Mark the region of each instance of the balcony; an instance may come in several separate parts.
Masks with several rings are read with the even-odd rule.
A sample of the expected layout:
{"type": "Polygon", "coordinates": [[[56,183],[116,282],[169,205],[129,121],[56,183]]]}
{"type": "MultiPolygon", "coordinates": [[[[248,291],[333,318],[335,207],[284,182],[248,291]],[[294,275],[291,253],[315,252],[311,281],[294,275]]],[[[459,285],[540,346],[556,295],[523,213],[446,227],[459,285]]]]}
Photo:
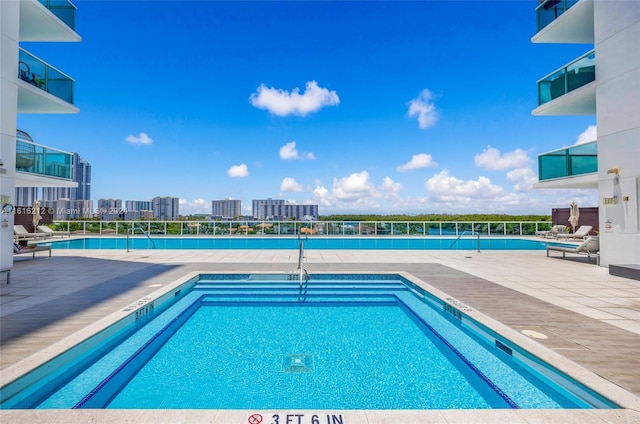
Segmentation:
{"type": "Polygon", "coordinates": [[[597,141],[592,142],[585,143],[544,153],[538,156],[539,182],[535,188],[597,188],[597,173],[598,169],[597,162],[597,141]]]}
{"type": "Polygon", "coordinates": [[[18,84],[18,113],[77,113],[80,111],[73,105],[74,97],[74,80],[67,75],[26,51],[20,47],[17,77],[22,82],[18,84]]]}
{"type": "Polygon", "coordinates": [[[80,36],[75,32],[76,20],[76,8],[69,0],[22,0],[20,3],[20,41],[50,41],[73,42],[80,41],[80,36]]]}
{"type": "Polygon", "coordinates": [[[595,115],[595,51],[593,50],[560,69],[544,77],[537,82],[538,90],[538,101],[539,107],[533,111],[533,115],[595,115]]]}
{"type": "Polygon", "coordinates": [[[47,184],[41,184],[43,178],[32,178],[35,177],[45,177],[58,179],[63,181],[51,186],[69,186],[68,183],[72,183],[72,177],[71,172],[72,168],[73,154],[68,152],[63,151],[40,145],[30,141],[30,137],[21,135],[23,132],[18,132],[16,143],[16,170],[18,174],[16,179],[30,181],[34,184],[30,184],[23,181],[17,181],[16,186],[47,186],[47,184]],[[36,180],[40,184],[35,184],[36,180]]]}
{"type": "Polygon", "coordinates": [[[536,9],[537,23],[537,34],[532,38],[532,42],[537,43],[586,43],[590,44],[594,43],[594,23],[593,0],[547,0],[541,2],[536,9]]]}

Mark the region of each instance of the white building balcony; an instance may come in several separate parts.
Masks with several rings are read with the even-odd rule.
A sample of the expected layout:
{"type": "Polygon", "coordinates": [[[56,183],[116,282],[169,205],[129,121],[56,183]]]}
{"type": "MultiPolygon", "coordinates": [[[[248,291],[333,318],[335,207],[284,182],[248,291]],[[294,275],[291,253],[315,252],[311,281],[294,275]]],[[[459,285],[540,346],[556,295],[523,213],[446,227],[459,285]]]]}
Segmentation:
{"type": "Polygon", "coordinates": [[[20,41],[41,41],[74,42],[80,41],[81,37],[75,32],[76,8],[69,0],[20,0],[20,41]]]}
{"type": "Polygon", "coordinates": [[[533,115],[596,115],[596,78],[595,51],[593,50],[537,81],[539,107],[532,111],[533,115]]]}
{"type": "Polygon", "coordinates": [[[18,131],[16,142],[16,165],[15,183],[16,187],[77,187],[77,183],[72,180],[73,153],[63,151],[34,143],[24,132],[18,131]]]}
{"type": "Polygon", "coordinates": [[[537,34],[530,40],[534,43],[583,43],[594,44],[594,9],[593,0],[545,0],[536,8],[537,22],[537,34]]]}
{"type": "Polygon", "coordinates": [[[74,99],[74,80],[70,77],[37,57],[20,48],[17,74],[18,98],[18,113],[71,114],[79,113],[79,109],[73,105],[74,99]]]}
{"type": "Polygon", "coordinates": [[[534,188],[552,189],[565,188],[598,188],[598,172],[597,141],[579,144],[567,148],[563,148],[540,154],[538,157],[538,164],[539,182],[534,184],[534,188]]]}

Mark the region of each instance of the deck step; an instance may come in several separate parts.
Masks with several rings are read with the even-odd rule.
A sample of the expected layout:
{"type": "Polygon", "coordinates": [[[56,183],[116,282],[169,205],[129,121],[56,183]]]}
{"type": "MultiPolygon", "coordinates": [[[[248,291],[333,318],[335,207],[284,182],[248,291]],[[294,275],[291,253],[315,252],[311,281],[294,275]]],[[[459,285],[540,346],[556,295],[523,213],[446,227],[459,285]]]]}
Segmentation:
{"type": "Polygon", "coordinates": [[[640,264],[619,264],[615,265],[611,264],[609,266],[609,271],[610,275],[613,275],[631,279],[638,280],[640,281],[640,264]]]}

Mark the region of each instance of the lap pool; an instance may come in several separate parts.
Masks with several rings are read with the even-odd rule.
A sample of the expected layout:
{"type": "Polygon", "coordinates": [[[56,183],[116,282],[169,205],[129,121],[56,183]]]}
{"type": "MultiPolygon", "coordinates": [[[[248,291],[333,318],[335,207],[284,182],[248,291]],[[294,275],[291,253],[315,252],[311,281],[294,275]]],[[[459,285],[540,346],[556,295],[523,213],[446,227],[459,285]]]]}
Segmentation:
{"type": "Polygon", "coordinates": [[[286,274],[199,274],[117,312],[117,320],[91,337],[63,350],[60,354],[0,389],[0,408],[5,409],[344,409],[499,409],[617,408],[615,404],[572,378],[565,375],[469,316],[476,312],[456,299],[436,297],[419,283],[399,274],[312,274],[300,284],[298,273],[286,274]]]}
{"type": "MultiPolygon", "coordinates": [[[[132,237],[128,240],[124,237],[89,237],[87,238],[55,241],[48,243],[55,249],[124,249],[128,246],[132,249],[299,249],[299,239],[295,237],[132,237]]],[[[382,250],[386,249],[399,250],[478,250],[478,241],[477,237],[453,238],[425,237],[408,238],[398,237],[309,237],[304,240],[305,248],[312,249],[365,249],[382,250]]],[[[480,250],[545,250],[547,243],[535,240],[515,238],[485,237],[480,239],[480,250]]]]}

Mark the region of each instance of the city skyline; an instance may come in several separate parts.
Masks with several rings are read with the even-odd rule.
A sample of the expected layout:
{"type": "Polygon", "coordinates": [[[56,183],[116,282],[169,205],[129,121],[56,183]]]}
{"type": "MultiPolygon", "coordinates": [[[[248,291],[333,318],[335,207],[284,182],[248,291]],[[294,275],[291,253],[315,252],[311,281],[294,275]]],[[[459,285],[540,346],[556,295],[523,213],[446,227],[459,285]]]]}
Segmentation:
{"type": "MultiPolygon", "coordinates": [[[[582,207],[597,205],[595,190],[535,190],[530,186],[537,181],[537,154],[596,138],[594,116],[535,117],[530,114],[537,104],[536,80],[592,48],[588,45],[533,46],[536,1],[524,2],[307,2],[158,2],[121,2],[77,1],[79,43],[51,46],[41,43],[28,47],[37,55],[56,64],[76,79],[75,96],[80,115],[18,116],[18,127],[30,133],[38,143],[78,153],[92,165],[92,198],[145,199],[146,195],[180,197],[180,214],[209,213],[212,199],[282,198],[294,204],[317,203],[323,214],[354,213],[465,213],[548,214],[553,207],[566,207],[573,199],[582,207]],[[109,13],[120,17],[122,28],[115,32],[102,18],[109,13]]],[[[243,202],[243,214],[250,212],[250,204],[243,202]]]]}

